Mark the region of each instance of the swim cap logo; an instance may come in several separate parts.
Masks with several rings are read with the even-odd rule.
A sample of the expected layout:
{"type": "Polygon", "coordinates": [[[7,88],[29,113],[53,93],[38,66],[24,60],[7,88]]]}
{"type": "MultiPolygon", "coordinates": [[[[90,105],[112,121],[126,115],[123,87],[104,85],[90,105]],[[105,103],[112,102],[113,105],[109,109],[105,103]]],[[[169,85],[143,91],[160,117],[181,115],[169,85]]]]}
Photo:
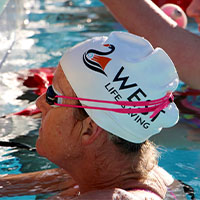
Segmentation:
{"type": "Polygon", "coordinates": [[[107,76],[104,70],[109,62],[111,61],[111,58],[106,57],[106,55],[108,55],[112,53],[115,49],[115,47],[113,45],[109,44],[104,44],[103,46],[107,47],[111,50],[107,52],[102,52],[92,49],[89,50],[83,54],[83,61],[88,68],[90,68],[90,69],[103,74],[106,76],[107,76]]]}

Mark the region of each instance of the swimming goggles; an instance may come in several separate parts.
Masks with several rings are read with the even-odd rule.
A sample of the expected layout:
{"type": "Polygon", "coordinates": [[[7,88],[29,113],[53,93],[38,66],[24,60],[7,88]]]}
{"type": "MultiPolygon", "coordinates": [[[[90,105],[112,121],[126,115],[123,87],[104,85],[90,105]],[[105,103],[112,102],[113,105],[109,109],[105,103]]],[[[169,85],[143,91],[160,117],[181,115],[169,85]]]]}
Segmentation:
{"type": "Polygon", "coordinates": [[[63,96],[56,91],[53,87],[52,85],[48,87],[46,94],[46,101],[49,105],[53,105],[65,107],[79,108],[100,110],[109,111],[120,113],[144,113],[153,112],[153,114],[149,117],[152,118],[154,117],[162,110],[169,106],[168,105],[174,101],[174,97],[172,93],[173,92],[169,92],[163,97],[155,100],[145,101],[114,101],[100,100],[84,98],[75,97],[63,96]],[[98,107],[94,106],[78,105],[66,104],[62,104],[62,99],[66,99],[84,101],[99,103],[102,103],[114,105],[119,105],[123,108],[116,108],[98,107]],[[141,108],[133,108],[137,106],[138,107],[143,107],[141,108]],[[128,106],[128,108],[126,107],[124,106],[128,106]]]}

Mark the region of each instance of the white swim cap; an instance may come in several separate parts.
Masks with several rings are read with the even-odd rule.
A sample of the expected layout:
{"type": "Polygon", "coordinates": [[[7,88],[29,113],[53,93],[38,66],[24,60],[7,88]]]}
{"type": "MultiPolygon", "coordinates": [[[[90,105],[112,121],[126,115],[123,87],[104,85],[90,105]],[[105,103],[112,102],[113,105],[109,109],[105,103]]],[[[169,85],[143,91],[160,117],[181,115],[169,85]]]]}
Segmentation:
{"type": "MultiPolygon", "coordinates": [[[[168,55],[162,49],[158,48],[154,49],[148,41],[141,37],[125,32],[113,32],[107,37],[95,37],[85,41],[68,50],[61,59],[60,63],[63,70],[77,97],[101,100],[116,101],[146,101],[158,99],[164,97],[167,92],[172,92],[177,88],[179,80],[175,67],[168,55]]],[[[133,113],[125,114],[107,111],[92,109],[85,109],[88,114],[99,126],[113,134],[133,143],[139,143],[143,142],[153,135],[159,133],[163,127],[172,127],[178,120],[179,114],[176,105],[172,102],[166,108],[162,110],[154,117],[150,118],[152,112],[139,114],[133,113]]],[[[101,106],[106,107],[106,104],[101,105],[95,102],[89,102],[81,101],[81,103],[87,106],[101,106]]],[[[112,108],[123,108],[119,105],[113,105],[112,108]]]]}

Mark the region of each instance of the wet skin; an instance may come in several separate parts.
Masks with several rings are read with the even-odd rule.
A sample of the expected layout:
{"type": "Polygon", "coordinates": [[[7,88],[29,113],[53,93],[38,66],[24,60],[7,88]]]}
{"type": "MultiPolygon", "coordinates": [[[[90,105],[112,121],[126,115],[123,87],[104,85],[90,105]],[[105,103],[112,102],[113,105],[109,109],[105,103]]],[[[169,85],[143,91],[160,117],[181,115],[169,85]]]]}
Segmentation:
{"type": "MultiPolygon", "coordinates": [[[[68,164],[71,158],[79,155],[81,151],[78,145],[80,141],[79,137],[82,129],[82,122],[75,119],[74,114],[74,108],[57,107],[53,107],[46,103],[45,94],[44,94],[38,98],[36,103],[37,107],[41,110],[42,114],[42,118],[41,127],[39,131],[39,136],[36,143],[37,151],[40,155],[45,157],[56,164],[62,167],[64,164],[66,170],[66,160],[68,164]]],[[[60,66],[59,65],[55,73],[53,81],[53,85],[56,90],[63,95],[68,96],[75,96],[74,92],[66,78],[60,66]]],[[[75,101],[67,100],[66,99],[62,102],[65,103],[73,104],[78,103],[75,101]]]]}

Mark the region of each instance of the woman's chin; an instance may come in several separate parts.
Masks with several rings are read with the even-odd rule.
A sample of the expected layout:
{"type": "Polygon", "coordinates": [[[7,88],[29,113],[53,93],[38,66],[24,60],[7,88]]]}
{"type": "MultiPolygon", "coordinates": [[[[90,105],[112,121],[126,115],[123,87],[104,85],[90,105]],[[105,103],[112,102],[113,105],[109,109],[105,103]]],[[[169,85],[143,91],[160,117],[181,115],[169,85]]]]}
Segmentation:
{"type": "Polygon", "coordinates": [[[37,153],[41,156],[45,156],[44,151],[42,147],[42,145],[40,141],[40,138],[38,138],[36,142],[36,147],[37,153]]]}

